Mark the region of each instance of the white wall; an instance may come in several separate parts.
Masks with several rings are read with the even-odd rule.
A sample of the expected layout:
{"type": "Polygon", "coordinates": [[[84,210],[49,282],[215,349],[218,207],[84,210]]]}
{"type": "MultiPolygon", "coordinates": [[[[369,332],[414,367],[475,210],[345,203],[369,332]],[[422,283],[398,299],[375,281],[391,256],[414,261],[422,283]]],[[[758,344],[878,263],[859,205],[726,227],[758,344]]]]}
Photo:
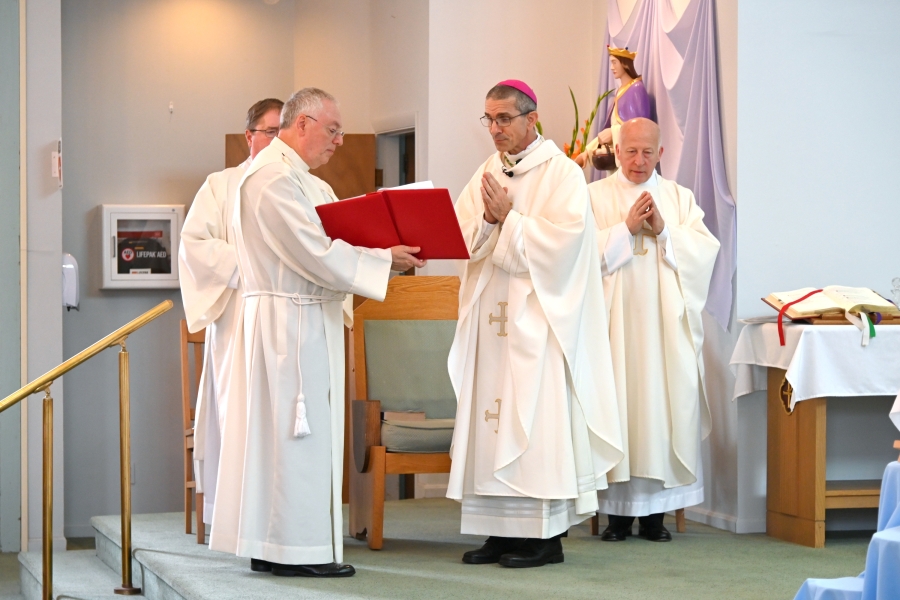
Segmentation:
{"type": "Polygon", "coordinates": [[[372,133],[370,106],[371,40],[371,0],[297,0],[294,22],[293,43],[294,52],[293,83],[294,90],[306,87],[318,87],[334,95],[339,102],[345,131],[349,133],[372,133]]]}
{"type": "MultiPolygon", "coordinates": [[[[177,307],[128,339],[131,358],[132,452],[135,468],[133,507],[136,513],[180,510],[183,492],[178,320],[184,317],[178,290],[101,291],[100,234],[99,206],[104,203],[142,204],[146,203],[189,204],[208,173],[224,168],[224,134],[242,131],[247,108],[259,99],[272,96],[286,99],[293,87],[294,3],[283,0],[275,6],[243,0],[88,0],[63,4],[63,112],[66,159],[64,243],[81,267],[81,311],[65,313],[65,355],[71,355],[168,297],[177,307]]],[[[66,428],[67,536],[90,536],[89,520],[93,515],[119,513],[117,382],[116,352],[110,349],[67,376],[66,428]]]]}
{"type": "MultiPolygon", "coordinates": [[[[63,361],[63,331],[61,297],[62,195],[50,171],[50,156],[62,135],[61,95],[60,0],[28,0],[26,22],[27,184],[27,312],[27,374],[30,381],[63,361]]],[[[28,398],[27,452],[28,458],[28,546],[31,551],[40,548],[42,531],[41,506],[42,478],[42,396],[38,394],[28,398]]],[[[63,384],[69,385],[68,376],[52,385],[54,404],[54,536],[58,548],[64,525],[64,503],[68,491],[63,487],[64,419],[63,384]]]]}
{"type": "Polygon", "coordinates": [[[535,91],[538,98],[538,112],[546,135],[560,146],[571,137],[574,115],[568,88],[574,91],[582,113],[596,98],[597,72],[592,35],[605,20],[605,3],[588,0],[523,0],[515,4],[474,0],[432,0],[430,4],[429,41],[429,113],[428,174],[437,186],[448,188],[455,199],[480,165],[495,151],[489,135],[478,119],[483,114],[485,93],[498,82],[510,78],[525,80],[535,91]]]}
{"type": "Polygon", "coordinates": [[[768,312],[759,299],[773,291],[837,284],[871,287],[887,296],[892,277],[900,276],[900,255],[894,231],[900,219],[900,208],[891,181],[896,169],[894,142],[900,129],[900,116],[895,105],[900,92],[900,36],[900,4],[875,0],[862,0],[849,4],[835,0],[808,0],[798,1],[757,0],[740,3],[739,144],[740,216],[738,220],[738,253],[739,257],[738,316],[744,317],[768,312]]]}
{"type": "Polygon", "coordinates": [[[371,92],[370,115],[373,130],[378,133],[416,127],[416,180],[428,180],[428,141],[429,55],[429,2],[420,0],[372,0],[371,11],[371,92]]]}

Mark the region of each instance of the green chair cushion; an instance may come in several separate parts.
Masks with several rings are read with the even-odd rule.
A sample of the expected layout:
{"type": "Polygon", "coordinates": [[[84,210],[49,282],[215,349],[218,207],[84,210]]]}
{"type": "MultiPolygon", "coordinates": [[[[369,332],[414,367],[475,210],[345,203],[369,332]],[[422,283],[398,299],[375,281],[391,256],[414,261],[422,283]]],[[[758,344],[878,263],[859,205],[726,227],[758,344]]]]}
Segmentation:
{"type": "Polygon", "coordinates": [[[417,453],[440,453],[449,452],[454,426],[455,419],[450,418],[446,419],[429,419],[417,421],[383,421],[381,431],[382,444],[390,452],[417,453]]]}
{"type": "Polygon", "coordinates": [[[365,343],[368,398],[381,401],[381,411],[402,411],[425,412],[428,419],[443,419],[454,418],[456,413],[456,398],[449,377],[447,361],[456,326],[456,320],[366,320],[365,325],[365,343]]]}

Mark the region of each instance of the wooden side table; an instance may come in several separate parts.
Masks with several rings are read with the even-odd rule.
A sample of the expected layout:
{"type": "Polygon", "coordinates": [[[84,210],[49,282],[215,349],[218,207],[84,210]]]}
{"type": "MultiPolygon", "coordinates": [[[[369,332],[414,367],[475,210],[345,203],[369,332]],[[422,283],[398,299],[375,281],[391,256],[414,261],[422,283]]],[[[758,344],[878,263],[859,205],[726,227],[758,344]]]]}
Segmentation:
{"type": "Polygon", "coordinates": [[[817,398],[798,402],[790,414],[787,410],[792,390],[785,378],[786,370],[770,367],[767,371],[768,440],[767,447],[767,535],[790,542],[816,548],[824,548],[826,509],[878,508],[881,480],[826,481],[826,398],[817,398]]]}

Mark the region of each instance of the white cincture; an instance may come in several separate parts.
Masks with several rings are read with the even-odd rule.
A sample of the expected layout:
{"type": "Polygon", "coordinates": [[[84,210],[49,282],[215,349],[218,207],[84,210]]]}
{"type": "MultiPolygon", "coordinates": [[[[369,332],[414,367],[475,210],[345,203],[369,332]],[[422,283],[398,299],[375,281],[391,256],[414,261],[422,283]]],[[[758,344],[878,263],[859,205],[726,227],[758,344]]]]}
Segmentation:
{"type": "MultiPolygon", "coordinates": [[[[297,355],[298,389],[295,423],[293,435],[299,438],[305,437],[311,433],[308,421],[305,400],[302,390],[302,372],[300,366],[301,312],[298,316],[297,343],[297,355]]],[[[340,293],[329,296],[308,295],[283,293],[283,292],[256,291],[243,293],[244,298],[266,296],[270,297],[289,298],[298,308],[306,305],[323,304],[329,302],[342,302],[347,294],[340,293]]]]}

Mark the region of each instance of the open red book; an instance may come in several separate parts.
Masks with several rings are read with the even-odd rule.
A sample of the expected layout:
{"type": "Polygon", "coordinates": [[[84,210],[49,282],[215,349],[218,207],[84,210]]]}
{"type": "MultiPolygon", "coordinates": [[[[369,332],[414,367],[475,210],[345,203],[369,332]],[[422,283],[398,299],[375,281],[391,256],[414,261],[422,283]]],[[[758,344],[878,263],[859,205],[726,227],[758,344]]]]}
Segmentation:
{"type": "Polygon", "coordinates": [[[451,198],[447,189],[386,189],[366,195],[315,207],[327,235],[333,239],[341,239],[352,245],[373,248],[388,248],[399,245],[416,246],[422,249],[415,255],[422,260],[439,259],[469,259],[469,254],[460,229],[451,198]]]}

